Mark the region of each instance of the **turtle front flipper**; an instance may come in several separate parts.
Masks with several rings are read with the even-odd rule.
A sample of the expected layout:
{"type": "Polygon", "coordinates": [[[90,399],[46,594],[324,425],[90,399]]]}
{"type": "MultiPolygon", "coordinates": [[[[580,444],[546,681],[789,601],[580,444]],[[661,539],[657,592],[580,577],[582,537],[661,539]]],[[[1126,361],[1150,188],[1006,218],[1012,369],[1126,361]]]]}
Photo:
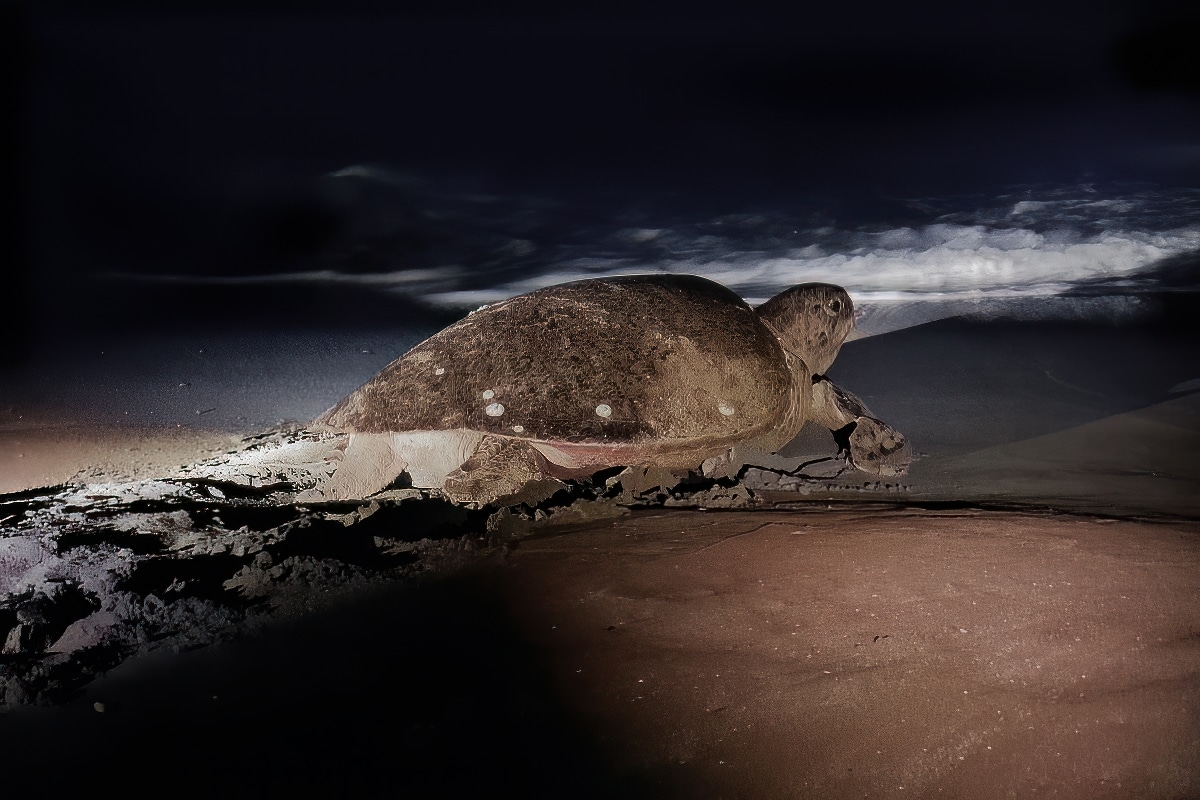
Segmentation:
{"type": "Polygon", "coordinates": [[[911,461],[911,451],[904,436],[886,423],[873,416],[860,399],[850,392],[820,376],[813,382],[811,420],[829,428],[843,449],[850,464],[860,471],[887,476],[905,474],[911,461]]]}
{"type": "Polygon", "coordinates": [[[482,506],[489,504],[512,505],[523,502],[534,503],[547,498],[563,487],[561,482],[546,474],[542,456],[527,442],[504,437],[484,436],[473,454],[459,467],[448,474],[441,488],[442,493],[454,503],[472,503],[482,506]]]}

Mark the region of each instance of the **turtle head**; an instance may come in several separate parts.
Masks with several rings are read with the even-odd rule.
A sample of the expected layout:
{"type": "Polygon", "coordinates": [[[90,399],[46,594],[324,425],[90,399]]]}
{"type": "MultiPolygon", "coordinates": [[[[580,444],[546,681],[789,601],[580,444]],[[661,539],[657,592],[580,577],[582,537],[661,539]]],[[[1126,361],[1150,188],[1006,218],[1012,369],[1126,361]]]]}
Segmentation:
{"type": "Polygon", "coordinates": [[[775,296],[756,309],[758,316],[775,335],[785,350],[802,359],[814,375],[824,374],[833,362],[842,344],[853,327],[853,304],[846,291],[836,285],[812,283],[794,286],[775,296]]]}

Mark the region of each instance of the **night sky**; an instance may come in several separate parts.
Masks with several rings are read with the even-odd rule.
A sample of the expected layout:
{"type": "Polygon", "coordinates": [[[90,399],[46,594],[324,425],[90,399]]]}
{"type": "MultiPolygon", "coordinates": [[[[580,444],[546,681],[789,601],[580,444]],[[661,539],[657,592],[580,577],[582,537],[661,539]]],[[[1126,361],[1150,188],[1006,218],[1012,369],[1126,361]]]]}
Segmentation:
{"type": "Polygon", "coordinates": [[[68,294],[101,272],[235,274],[288,269],[335,226],[311,194],[315,177],[354,164],[384,165],[476,191],[556,197],[594,215],[650,195],[719,206],[800,194],[826,199],[832,209],[867,218],[881,196],[979,191],[1020,183],[1135,180],[1194,185],[1200,178],[1200,75],[1194,55],[1200,19],[1185,3],[1070,2],[966,4],[844,3],[784,12],[721,4],[524,3],[498,13],[492,3],[440,3],[421,10],[360,3],[174,3],[168,14],[152,3],[0,3],[0,67],[3,71],[5,187],[11,200],[4,231],[6,360],[21,359],[68,294]]]}

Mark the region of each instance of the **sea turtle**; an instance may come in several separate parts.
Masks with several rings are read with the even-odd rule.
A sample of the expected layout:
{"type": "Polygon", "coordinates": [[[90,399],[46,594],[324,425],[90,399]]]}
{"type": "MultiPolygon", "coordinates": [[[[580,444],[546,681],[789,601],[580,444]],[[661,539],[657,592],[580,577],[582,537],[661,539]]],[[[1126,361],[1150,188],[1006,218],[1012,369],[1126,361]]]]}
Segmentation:
{"type": "Polygon", "coordinates": [[[545,495],[563,479],[580,478],[614,466],[660,467],[684,472],[725,457],[736,444],[776,452],[810,419],[834,431],[851,466],[877,474],[901,474],[910,456],[903,436],[871,415],[857,398],[823,377],[853,325],[853,304],[842,287],[807,283],[784,291],[756,309],[719,283],[686,274],[589,279],[553,286],[484,307],[414,347],[308,426],[332,444],[313,487],[299,494],[302,501],[360,499],[382,489],[406,472],[414,487],[434,489],[457,503],[510,503],[545,495]]]}

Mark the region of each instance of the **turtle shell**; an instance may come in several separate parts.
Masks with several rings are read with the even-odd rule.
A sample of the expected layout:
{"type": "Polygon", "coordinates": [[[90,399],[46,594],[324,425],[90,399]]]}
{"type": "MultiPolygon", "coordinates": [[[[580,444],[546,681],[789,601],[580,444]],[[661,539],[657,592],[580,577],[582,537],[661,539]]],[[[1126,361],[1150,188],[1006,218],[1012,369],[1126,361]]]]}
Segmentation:
{"type": "Polygon", "coordinates": [[[661,275],[584,280],[546,288],[482,308],[416,346],[315,421],[342,430],[369,432],[466,429],[544,442],[652,445],[655,450],[683,449],[746,440],[777,428],[795,414],[794,384],[783,349],[750,306],[726,287],[696,276],[661,275]]]}

